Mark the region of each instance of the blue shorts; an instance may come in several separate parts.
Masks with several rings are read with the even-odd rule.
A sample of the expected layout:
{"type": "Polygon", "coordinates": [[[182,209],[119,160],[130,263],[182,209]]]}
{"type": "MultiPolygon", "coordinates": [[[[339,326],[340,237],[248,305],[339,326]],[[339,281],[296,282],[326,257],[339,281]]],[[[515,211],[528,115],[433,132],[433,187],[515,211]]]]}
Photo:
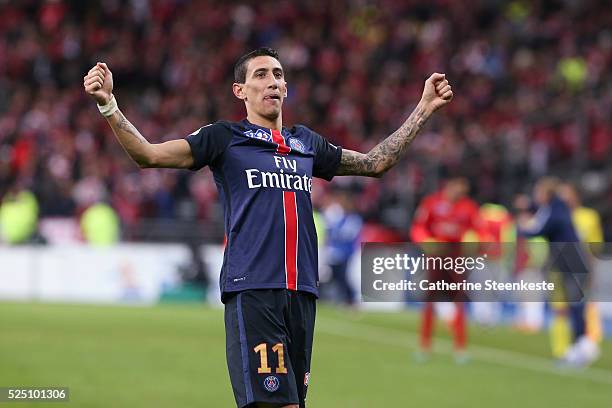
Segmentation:
{"type": "Polygon", "coordinates": [[[266,403],[283,405],[298,404],[304,408],[307,389],[310,377],[310,370],[316,309],[316,297],[310,293],[280,289],[266,289],[262,290],[247,290],[232,295],[225,303],[226,354],[229,373],[238,408],[247,407],[257,403],[266,403]]]}

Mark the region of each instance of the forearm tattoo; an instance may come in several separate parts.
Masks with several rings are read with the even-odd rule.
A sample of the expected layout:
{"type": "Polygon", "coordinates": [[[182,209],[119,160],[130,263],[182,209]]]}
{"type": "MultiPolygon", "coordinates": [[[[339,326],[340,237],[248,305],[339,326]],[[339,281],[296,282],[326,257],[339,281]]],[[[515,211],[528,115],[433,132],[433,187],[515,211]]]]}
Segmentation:
{"type": "Polygon", "coordinates": [[[119,121],[117,125],[118,129],[128,133],[134,137],[142,144],[147,144],[148,142],[132,124],[127,119],[122,113],[119,109],[116,113],[119,117],[119,121]]]}
{"type": "Polygon", "coordinates": [[[343,150],[340,164],[336,175],[359,175],[377,177],[381,176],[398,162],[407,147],[414,139],[426,122],[430,115],[424,108],[418,105],[401,127],[376,146],[366,154],[355,152],[348,150],[343,150]]]}

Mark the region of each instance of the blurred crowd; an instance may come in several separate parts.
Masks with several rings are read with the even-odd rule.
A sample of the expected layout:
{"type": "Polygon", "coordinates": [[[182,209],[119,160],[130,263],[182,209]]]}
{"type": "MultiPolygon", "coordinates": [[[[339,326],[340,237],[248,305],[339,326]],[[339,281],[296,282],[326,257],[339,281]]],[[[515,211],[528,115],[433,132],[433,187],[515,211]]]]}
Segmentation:
{"type": "Polygon", "coordinates": [[[355,207],[369,225],[383,226],[407,238],[412,214],[422,196],[436,189],[441,178],[458,172],[470,180],[473,195],[479,202],[510,203],[515,194],[528,191],[532,180],[551,173],[580,184],[587,203],[601,210],[610,233],[612,189],[608,156],[612,151],[612,8],[606,0],[467,1],[292,1],[227,2],[167,0],[34,1],[0,1],[0,197],[25,189],[35,193],[41,218],[78,216],[93,203],[108,202],[125,227],[136,226],[144,220],[194,220],[221,227],[221,210],[216,201],[216,190],[209,171],[140,170],[122,151],[94,104],[82,90],[82,77],[96,61],[106,61],[113,73],[117,100],[122,111],[151,143],[182,137],[205,124],[221,119],[238,120],[245,116],[244,107],[231,93],[233,63],[246,51],[263,45],[278,49],[290,88],[283,112],[286,126],[302,122],[342,147],[366,151],[401,125],[418,100],[426,77],[433,72],[445,72],[455,91],[455,100],[431,121],[409,150],[405,159],[381,180],[339,178],[330,185],[319,183],[314,205],[329,206],[330,189],[341,188],[354,194],[355,207]]]}

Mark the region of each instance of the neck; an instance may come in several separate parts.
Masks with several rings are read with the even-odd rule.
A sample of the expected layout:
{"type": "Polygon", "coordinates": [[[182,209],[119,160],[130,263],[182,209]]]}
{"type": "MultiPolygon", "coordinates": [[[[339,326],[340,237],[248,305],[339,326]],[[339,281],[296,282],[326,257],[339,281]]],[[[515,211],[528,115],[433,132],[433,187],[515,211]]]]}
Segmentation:
{"type": "Polygon", "coordinates": [[[251,123],[265,128],[269,128],[275,130],[282,130],[282,112],[277,117],[273,119],[267,118],[252,112],[247,112],[247,120],[251,123]]]}
{"type": "Polygon", "coordinates": [[[443,194],[445,198],[452,202],[456,202],[458,199],[459,198],[452,193],[448,191],[444,191],[443,194]]]}

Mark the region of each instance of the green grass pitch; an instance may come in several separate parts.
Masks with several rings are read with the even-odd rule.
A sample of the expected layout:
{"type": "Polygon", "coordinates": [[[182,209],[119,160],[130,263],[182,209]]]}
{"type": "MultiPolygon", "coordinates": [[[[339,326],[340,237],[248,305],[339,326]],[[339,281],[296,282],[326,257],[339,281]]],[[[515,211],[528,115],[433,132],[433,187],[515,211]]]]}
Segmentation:
{"type": "MultiPolygon", "coordinates": [[[[196,305],[166,305],[151,307],[135,307],[0,303],[0,386],[70,386],[71,398],[70,403],[38,403],[0,404],[0,406],[31,407],[235,407],[225,363],[223,319],[222,310],[196,305]]],[[[593,367],[583,370],[563,370],[556,367],[548,357],[548,340],[545,334],[525,335],[503,328],[470,327],[470,362],[459,366],[453,362],[449,340],[443,325],[439,324],[436,351],[427,363],[417,363],[412,358],[417,336],[418,316],[415,312],[389,313],[355,312],[320,306],[318,311],[311,382],[308,398],[308,407],[454,407],[519,408],[567,407],[612,408],[612,342],[604,342],[602,359],[593,367]]]]}

